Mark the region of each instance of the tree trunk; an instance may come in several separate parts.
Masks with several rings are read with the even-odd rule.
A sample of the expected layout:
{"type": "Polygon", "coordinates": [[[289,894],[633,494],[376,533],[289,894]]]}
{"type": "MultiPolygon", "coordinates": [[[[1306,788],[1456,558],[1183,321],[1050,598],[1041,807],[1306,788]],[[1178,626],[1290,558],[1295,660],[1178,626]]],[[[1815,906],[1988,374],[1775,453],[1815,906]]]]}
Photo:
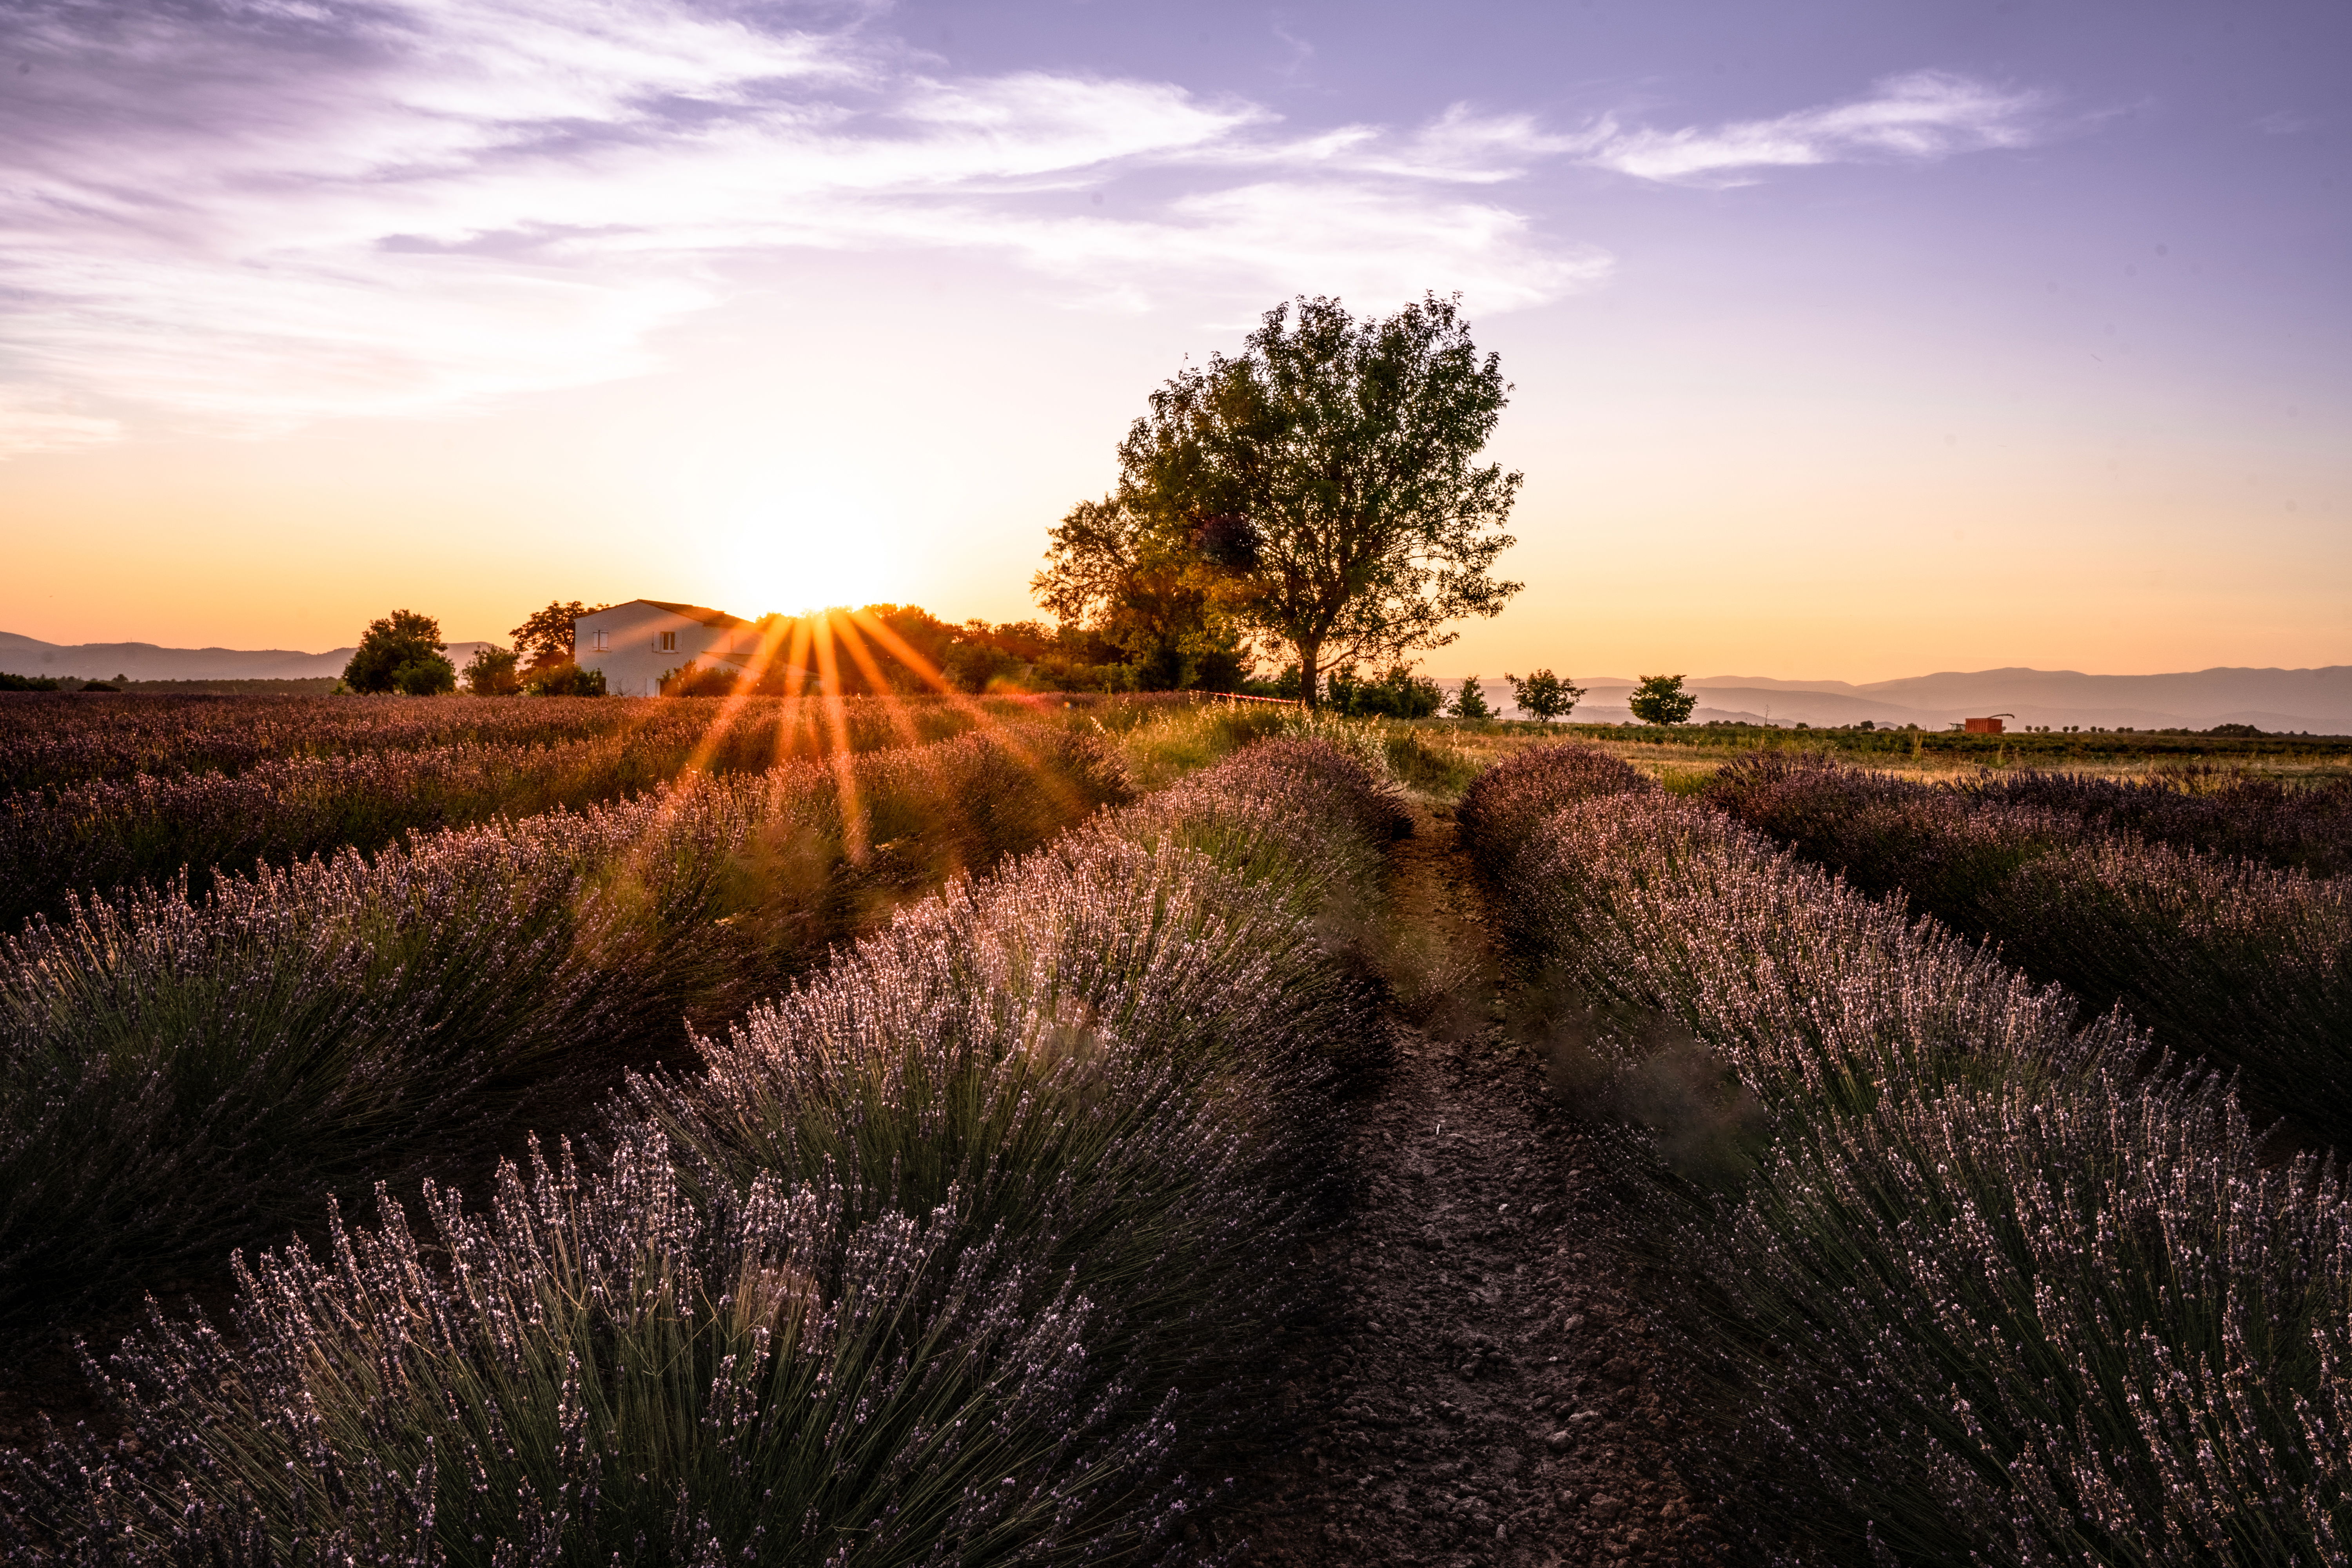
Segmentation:
{"type": "Polygon", "coordinates": [[[1319,708],[1320,700],[1318,663],[1319,656],[1319,642],[1302,642],[1298,644],[1301,696],[1307,709],[1311,710],[1319,708]]]}

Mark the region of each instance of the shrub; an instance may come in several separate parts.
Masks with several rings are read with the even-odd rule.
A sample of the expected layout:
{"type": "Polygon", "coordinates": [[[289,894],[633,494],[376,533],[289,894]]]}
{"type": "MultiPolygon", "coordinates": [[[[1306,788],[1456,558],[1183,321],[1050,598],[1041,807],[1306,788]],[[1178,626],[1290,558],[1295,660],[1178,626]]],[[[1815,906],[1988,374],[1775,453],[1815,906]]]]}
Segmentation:
{"type": "Polygon", "coordinates": [[[1377,1014],[1313,934],[1316,912],[1369,874],[1397,807],[1362,770],[1318,746],[1271,745],[899,921],[707,1051],[707,1072],[643,1081],[605,1166],[507,1172],[486,1216],[436,1190],[426,1203],[436,1246],[414,1241],[394,1205],[374,1229],[334,1232],[325,1263],[289,1248],[244,1277],[236,1334],[163,1321],[121,1354],[110,1384],[130,1438],[110,1451],[85,1440],[17,1465],[1,1513],[30,1561],[211,1562],[265,1541],[276,1561],[631,1562],[1028,1563],[1109,1559],[1153,1550],[1206,1489],[1182,1468],[1219,1422],[1262,1414],[1266,1334],[1313,1296],[1298,1238],[1332,1171],[1334,1061],[1325,1042],[1373,1034],[1377,1014]]]}
{"type": "Polygon", "coordinates": [[[180,888],[75,906],[70,919],[0,941],[0,1321],[49,1314],[163,1264],[203,1258],[315,1212],[320,1195],[413,1170],[416,1160],[475,1144],[513,1113],[526,1090],[595,1081],[678,1037],[680,1017],[728,1014],[771,989],[908,891],[1030,846],[1127,789],[1115,758],[1085,736],[1020,730],[727,780],[697,776],[633,802],[417,837],[371,860],[354,852],[217,881],[201,900],[180,888]]]}
{"type": "Polygon", "coordinates": [[[468,691],[477,696],[504,696],[516,694],[521,689],[517,669],[520,656],[516,650],[486,644],[477,648],[464,673],[464,681],[468,691]]]}
{"type": "MultiPolygon", "coordinates": [[[[2352,1200],[2331,1161],[2261,1159],[2259,1140],[2227,1092],[2192,1075],[2137,1076],[2147,1042],[2114,1016],[2075,1032],[2074,998],[2025,979],[1932,922],[1910,923],[1899,900],[1881,905],[1716,814],[1632,784],[1608,758],[1527,752],[1482,777],[1464,816],[1522,956],[1599,1002],[1661,1016],[1697,1043],[1760,1111],[1765,1140],[1749,1172],[1707,1189],[1659,1177],[1652,1251],[1659,1307],[1700,1407],[1718,1415],[1691,1435],[1684,1473],[1728,1499],[1717,1517],[1756,1556],[1882,1563],[2318,1562],[2341,1554],[2352,1510],[2352,1200]]],[[[1621,1081],[1641,1071],[1653,1029],[1601,1033],[1605,1074],[1621,1081]]]]}
{"type": "Polygon", "coordinates": [[[606,681],[602,669],[587,669],[569,661],[534,667],[522,679],[522,689],[527,694],[539,697],[575,698],[583,697],[601,698],[606,695],[606,681]]]}
{"type": "Polygon", "coordinates": [[[1437,712],[1444,700],[1434,681],[1413,676],[1408,667],[1400,663],[1372,680],[1360,679],[1352,665],[1331,671],[1328,685],[1328,705],[1342,714],[1356,717],[1426,718],[1437,712]]]}
{"type": "Polygon", "coordinates": [[[660,679],[659,689],[663,696],[721,698],[731,696],[740,685],[739,672],[719,666],[691,666],[682,672],[671,672],[660,679]]]}

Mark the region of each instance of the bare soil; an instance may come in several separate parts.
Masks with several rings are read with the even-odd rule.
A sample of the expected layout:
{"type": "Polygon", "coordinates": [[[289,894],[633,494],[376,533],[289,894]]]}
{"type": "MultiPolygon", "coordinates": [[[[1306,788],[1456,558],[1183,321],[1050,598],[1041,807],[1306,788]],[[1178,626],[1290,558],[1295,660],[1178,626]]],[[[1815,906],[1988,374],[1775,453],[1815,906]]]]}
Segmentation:
{"type": "Polygon", "coordinates": [[[1614,1181],[1598,1142],[1553,1105],[1538,1053],[1505,1028],[1507,990],[1474,870],[1459,848],[1450,809],[1420,812],[1413,837],[1398,844],[1388,916],[1403,946],[1398,976],[1401,1047],[1394,1068],[1356,1104],[1351,1135],[1352,1208],[1328,1245],[1336,1294],[1292,1362],[1282,1432],[1263,1435],[1271,1458],[1244,1477],[1207,1530],[1234,1562],[1286,1568],[1703,1563],[1716,1560],[1703,1511],[1673,1469],[1666,1440],[1675,1417],[1654,1383],[1654,1347],[1613,1244],[1633,1194],[1614,1181]]]}

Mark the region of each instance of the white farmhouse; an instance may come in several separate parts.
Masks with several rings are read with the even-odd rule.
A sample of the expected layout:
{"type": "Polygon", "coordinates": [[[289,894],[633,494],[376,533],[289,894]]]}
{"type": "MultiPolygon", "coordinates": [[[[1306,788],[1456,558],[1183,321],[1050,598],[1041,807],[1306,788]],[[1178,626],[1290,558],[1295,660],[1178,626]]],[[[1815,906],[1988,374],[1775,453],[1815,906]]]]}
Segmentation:
{"type": "Polygon", "coordinates": [[[604,671],[608,694],[618,696],[656,696],[664,678],[685,673],[690,667],[720,668],[740,672],[754,662],[761,637],[754,624],[723,612],[698,605],[638,599],[579,616],[574,623],[574,659],[582,668],[604,671]]]}

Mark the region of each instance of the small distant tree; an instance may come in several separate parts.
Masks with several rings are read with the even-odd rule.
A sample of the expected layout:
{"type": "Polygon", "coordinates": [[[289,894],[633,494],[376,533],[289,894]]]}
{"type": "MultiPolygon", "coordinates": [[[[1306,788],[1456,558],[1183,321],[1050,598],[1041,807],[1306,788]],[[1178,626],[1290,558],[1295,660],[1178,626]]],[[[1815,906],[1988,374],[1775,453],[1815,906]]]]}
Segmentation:
{"type": "Polygon", "coordinates": [[[520,657],[518,651],[486,643],[478,649],[464,671],[464,684],[476,696],[500,696],[516,694],[521,689],[517,668],[520,657]]]}
{"type": "Polygon", "coordinates": [[[1697,697],[1683,689],[1683,675],[1644,676],[1629,700],[1629,707],[1635,717],[1645,723],[1658,725],[1677,725],[1687,721],[1696,704],[1697,697]]]}
{"type": "Polygon", "coordinates": [[[1465,678],[1450,708],[1453,717],[1465,720],[1486,720],[1494,717],[1494,711],[1486,700],[1477,676],[1472,675],[1465,678]]]}
{"type": "Polygon", "coordinates": [[[413,695],[428,695],[455,690],[457,670],[443,652],[446,647],[436,618],[404,609],[372,623],[344,670],[343,679],[353,691],[368,693],[401,692],[413,695]]]}
{"type": "Polygon", "coordinates": [[[1505,679],[1512,689],[1516,705],[1546,724],[1554,719],[1567,716],[1585,692],[1584,689],[1574,686],[1546,668],[1536,670],[1523,679],[1507,672],[1505,679]]]}

